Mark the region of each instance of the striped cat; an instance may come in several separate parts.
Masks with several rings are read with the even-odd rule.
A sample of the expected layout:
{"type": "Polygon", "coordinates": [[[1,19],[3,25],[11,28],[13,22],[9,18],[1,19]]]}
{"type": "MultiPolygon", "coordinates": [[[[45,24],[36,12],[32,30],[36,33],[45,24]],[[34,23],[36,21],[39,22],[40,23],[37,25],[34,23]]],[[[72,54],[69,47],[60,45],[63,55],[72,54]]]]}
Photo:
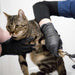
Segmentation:
{"type": "MultiPolygon", "coordinates": [[[[56,57],[51,54],[46,48],[45,46],[45,42],[44,42],[45,40],[43,35],[41,31],[40,32],[40,28],[39,26],[35,21],[35,20],[28,21],[23,11],[23,10],[20,9],[18,12],[18,15],[9,15],[5,13],[4,13],[7,17],[7,25],[6,27],[10,34],[12,34],[12,35],[15,40],[19,40],[26,37],[32,37],[35,39],[31,42],[28,43],[35,44],[36,44],[35,49],[36,47],[36,50],[31,52],[30,54],[31,58],[31,59],[34,63],[35,64],[38,66],[40,71],[36,73],[31,73],[30,75],[49,75],[49,73],[51,73],[56,70],[58,73],[58,75],[66,75],[66,72],[63,59],[61,58],[63,57],[56,57]]],[[[24,55],[20,55],[19,58],[19,62],[22,70],[24,74],[25,75],[29,75],[28,68],[28,66],[26,60],[26,54],[24,55]]]]}

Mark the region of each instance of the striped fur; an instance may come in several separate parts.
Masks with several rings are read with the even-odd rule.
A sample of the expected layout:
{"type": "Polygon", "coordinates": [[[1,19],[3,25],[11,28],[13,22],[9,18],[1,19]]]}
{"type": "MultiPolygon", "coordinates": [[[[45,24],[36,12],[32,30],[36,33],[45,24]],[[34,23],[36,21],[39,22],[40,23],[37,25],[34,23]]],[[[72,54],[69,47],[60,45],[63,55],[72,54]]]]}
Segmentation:
{"type": "MultiPolygon", "coordinates": [[[[59,75],[66,75],[66,72],[63,59],[60,57],[56,57],[54,56],[47,50],[45,46],[45,42],[44,42],[45,40],[43,35],[41,31],[40,32],[40,28],[39,26],[35,21],[35,20],[28,21],[22,10],[19,10],[18,15],[15,16],[11,15],[13,16],[7,15],[5,12],[5,14],[7,17],[8,21],[7,26],[7,31],[8,29],[9,33],[13,35],[13,37],[16,37],[13,39],[18,40],[26,37],[30,37],[30,36],[34,38],[35,39],[31,42],[29,43],[34,44],[36,44],[35,49],[36,47],[36,50],[31,52],[30,54],[31,58],[31,59],[34,63],[35,64],[39,67],[40,71],[36,73],[32,73],[31,75],[47,75],[45,74],[49,75],[49,73],[51,73],[56,70],[57,70],[58,74],[59,75]],[[22,34],[21,32],[22,30],[22,34]]],[[[19,62],[24,75],[29,75],[28,68],[26,60],[26,54],[24,55],[20,55],[19,58],[19,62]]]]}

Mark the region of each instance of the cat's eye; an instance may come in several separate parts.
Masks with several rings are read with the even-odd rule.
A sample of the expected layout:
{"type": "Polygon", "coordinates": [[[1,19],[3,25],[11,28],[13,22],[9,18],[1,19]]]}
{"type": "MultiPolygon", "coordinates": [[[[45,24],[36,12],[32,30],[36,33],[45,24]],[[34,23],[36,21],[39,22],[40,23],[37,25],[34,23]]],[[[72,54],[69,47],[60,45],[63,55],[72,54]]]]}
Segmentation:
{"type": "Polygon", "coordinates": [[[7,27],[10,28],[10,26],[7,27]]]}
{"type": "Polygon", "coordinates": [[[18,26],[20,25],[16,25],[16,29],[18,26]]]}

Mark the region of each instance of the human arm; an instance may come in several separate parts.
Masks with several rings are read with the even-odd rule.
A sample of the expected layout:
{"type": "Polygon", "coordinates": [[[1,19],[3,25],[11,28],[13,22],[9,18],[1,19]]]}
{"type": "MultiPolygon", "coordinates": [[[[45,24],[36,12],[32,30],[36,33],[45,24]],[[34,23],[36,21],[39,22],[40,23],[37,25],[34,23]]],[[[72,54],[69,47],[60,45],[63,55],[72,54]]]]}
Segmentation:
{"type": "Polygon", "coordinates": [[[2,48],[2,52],[1,55],[20,55],[31,52],[31,51],[35,49],[31,46],[35,46],[34,45],[30,44],[25,44],[26,42],[30,42],[30,41],[34,39],[32,38],[26,38],[19,40],[15,40],[12,38],[11,38],[5,42],[1,44],[2,48]]]}
{"type": "Polygon", "coordinates": [[[9,33],[7,32],[9,31],[5,31],[0,28],[0,34],[1,32],[0,36],[1,34],[0,39],[0,44],[1,42],[0,47],[0,55],[21,55],[32,51],[33,50],[34,50],[33,46],[35,45],[29,45],[31,44],[25,45],[26,42],[29,42],[34,39],[30,37],[30,38],[23,39],[18,41],[12,39],[9,33]],[[6,35],[8,36],[5,36],[6,35]],[[2,37],[3,37],[3,38],[2,39],[2,37]]]}
{"type": "MultiPolygon", "coordinates": [[[[35,19],[39,24],[41,28],[42,31],[45,37],[46,46],[48,50],[50,51],[52,54],[56,56],[60,56],[58,55],[59,43],[60,42],[60,37],[59,36],[51,21],[50,17],[51,15],[55,14],[55,15],[58,15],[57,13],[58,13],[57,4],[58,4],[57,2],[54,2],[54,4],[53,5],[52,4],[45,1],[45,2],[40,2],[33,5],[33,11],[34,11],[35,19]],[[51,12],[52,10],[50,9],[50,7],[48,7],[49,6],[49,4],[51,4],[52,5],[52,7],[55,7],[57,9],[56,12],[53,11],[53,12],[51,12]],[[55,4],[55,6],[53,6],[55,4]],[[48,3],[48,4],[47,3],[48,3]]],[[[53,9],[54,10],[54,9],[53,9]]],[[[61,46],[62,46],[62,45],[61,46]]]]}

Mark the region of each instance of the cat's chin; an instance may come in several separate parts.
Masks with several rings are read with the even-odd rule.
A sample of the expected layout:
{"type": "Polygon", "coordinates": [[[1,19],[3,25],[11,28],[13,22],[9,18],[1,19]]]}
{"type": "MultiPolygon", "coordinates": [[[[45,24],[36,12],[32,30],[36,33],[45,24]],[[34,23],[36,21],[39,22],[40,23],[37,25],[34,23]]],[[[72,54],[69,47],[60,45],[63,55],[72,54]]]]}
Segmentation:
{"type": "Polygon", "coordinates": [[[17,37],[13,37],[13,36],[11,37],[15,40],[19,40],[18,39],[17,37]]]}
{"type": "Polygon", "coordinates": [[[13,36],[11,37],[15,40],[21,40],[23,38],[19,37],[15,37],[13,36]]]}

